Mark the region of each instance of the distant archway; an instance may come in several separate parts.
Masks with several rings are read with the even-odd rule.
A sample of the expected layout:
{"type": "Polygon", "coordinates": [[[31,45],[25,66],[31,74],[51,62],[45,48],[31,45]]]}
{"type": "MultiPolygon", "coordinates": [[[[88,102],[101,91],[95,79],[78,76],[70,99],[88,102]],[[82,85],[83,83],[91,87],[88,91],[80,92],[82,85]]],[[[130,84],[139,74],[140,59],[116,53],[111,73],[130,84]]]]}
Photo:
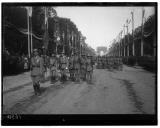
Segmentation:
{"type": "Polygon", "coordinates": [[[96,50],[98,55],[103,55],[107,53],[107,47],[101,46],[99,48],[98,46],[96,50]]]}

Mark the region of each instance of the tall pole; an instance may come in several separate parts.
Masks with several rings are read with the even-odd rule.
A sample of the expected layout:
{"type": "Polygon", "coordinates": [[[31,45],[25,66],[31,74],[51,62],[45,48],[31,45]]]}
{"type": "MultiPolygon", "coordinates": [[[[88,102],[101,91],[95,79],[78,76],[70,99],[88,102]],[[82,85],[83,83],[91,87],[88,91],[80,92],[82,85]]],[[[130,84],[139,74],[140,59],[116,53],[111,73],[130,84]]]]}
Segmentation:
{"type": "Polygon", "coordinates": [[[28,23],[27,21],[28,25],[28,53],[29,59],[31,57],[30,44],[30,28],[29,30],[30,26],[30,24],[29,26],[30,22],[29,18],[30,20],[29,13],[29,8],[27,8],[27,17],[28,23]]]}
{"type": "Polygon", "coordinates": [[[124,58],[125,56],[125,24],[124,26],[124,58]]]}
{"type": "Polygon", "coordinates": [[[31,25],[30,29],[31,27],[31,54],[33,51],[33,45],[32,32],[32,17],[29,19],[31,20],[30,24],[31,22],[30,27],[31,25]]]}
{"type": "Polygon", "coordinates": [[[122,32],[121,30],[120,37],[121,49],[120,47],[121,55],[119,56],[123,56],[122,54],[122,52],[123,54],[122,49],[123,51],[122,46],[123,48],[122,43],[122,35],[123,31],[122,32]]]}
{"type": "Polygon", "coordinates": [[[144,15],[145,11],[143,7],[142,9],[142,19],[141,32],[142,32],[141,35],[141,56],[145,55],[144,54],[144,51],[143,47],[144,43],[143,34],[143,23],[144,15]]]}
{"type": "Polygon", "coordinates": [[[126,23],[127,25],[126,24],[127,32],[127,40],[128,38],[127,45],[127,56],[129,56],[129,41],[128,28],[129,23],[128,18],[126,23]]]}
{"type": "Polygon", "coordinates": [[[132,40],[133,38],[132,42],[133,40],[132,45],[132,55],[135,56],[135,50],[134,37],[134,12],[133,11],[131,12],[132,18],[132,40]]]}

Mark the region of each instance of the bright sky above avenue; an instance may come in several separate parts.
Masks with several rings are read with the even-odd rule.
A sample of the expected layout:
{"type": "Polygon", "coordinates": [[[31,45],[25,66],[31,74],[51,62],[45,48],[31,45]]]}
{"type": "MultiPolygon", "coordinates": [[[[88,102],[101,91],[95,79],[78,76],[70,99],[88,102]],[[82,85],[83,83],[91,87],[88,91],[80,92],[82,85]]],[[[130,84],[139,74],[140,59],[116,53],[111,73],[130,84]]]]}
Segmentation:
{"type": "MultiPolygon", "coordinates": [[[[142,7],[111,7],[113,6],[107,7],[72,7],[64,7],[60,6],[62,7],[57,7],[55,8],[57,12],[58,16],[62,17],[69,18],[77,25],[77,27],[82,33],[86,38],[86,43],[93,48],[96,49],[97,46],[106,46],[108,47],[110,45],[112,40],[116,38],[120,31],[123,30],[123,25],[126,24],[126,20],[131,18],[131,11],[134,11],[134,16],[135,28],[141,25],[142,19],[142,7]]],[[[145,13],[144,17],[147,19],[150,15],[154,14],[154,7],[144,7],[145,11],[145,13]]],[[[129,27],[129,32],[131,32],[132,27],[130,22],[129,27]]]]}

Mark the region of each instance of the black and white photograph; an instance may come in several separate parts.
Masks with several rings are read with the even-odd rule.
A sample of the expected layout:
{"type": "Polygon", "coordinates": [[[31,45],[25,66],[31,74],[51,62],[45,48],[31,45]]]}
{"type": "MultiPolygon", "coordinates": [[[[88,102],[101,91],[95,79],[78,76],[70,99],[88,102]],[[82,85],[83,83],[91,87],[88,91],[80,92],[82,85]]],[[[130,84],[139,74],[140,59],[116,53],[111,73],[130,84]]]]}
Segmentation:
{"type": "Polygon", "coordinates": [[[136,124],[157,124],[157,16],[157,3],[89,3],[52,3],[1,3],[1,9],[2,13],[1,22],[1,37],[2,77],[1,90],[2,100],[1,104],[2,108],[2,125],[32,125],[29,123],[38,123],[46,122],[42,125],[47,125],[47,121],[51,121],[54,125],[64,124],[77,124],[74,122],[78,121],[78,125],[88,120],[90,125],[94,125],[97,120],[104,125],[110,124],[110,121],[122,121],[124,125],[132,121],[136,124]]]}

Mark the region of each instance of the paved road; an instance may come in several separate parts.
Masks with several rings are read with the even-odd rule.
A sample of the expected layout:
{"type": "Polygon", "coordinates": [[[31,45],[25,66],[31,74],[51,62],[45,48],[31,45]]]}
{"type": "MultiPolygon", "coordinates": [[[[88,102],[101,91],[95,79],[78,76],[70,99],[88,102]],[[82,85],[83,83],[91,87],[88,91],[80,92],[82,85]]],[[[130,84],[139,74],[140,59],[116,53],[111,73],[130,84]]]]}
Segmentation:
{"type": "Polygon", "coordinates": [[[60,82],[57,82],[56,85],[50,85],[49,81],[44,83],[41,85],[42,95],[39,97],[34,95],[31,83],[21,86],[17,87],[9,91],[5,91],[3,94],[3,113],[9,113],[32,114],[153,114],[155,106],[155,74],[144,70],[140,67],[132,67],[124,66],[124,70],[122,71],[102,69],[95,69],[94,71],[92,84],[88,84],[82,81],[80,83],[76,83],[69,81],[62,85],[60,82]]]}

